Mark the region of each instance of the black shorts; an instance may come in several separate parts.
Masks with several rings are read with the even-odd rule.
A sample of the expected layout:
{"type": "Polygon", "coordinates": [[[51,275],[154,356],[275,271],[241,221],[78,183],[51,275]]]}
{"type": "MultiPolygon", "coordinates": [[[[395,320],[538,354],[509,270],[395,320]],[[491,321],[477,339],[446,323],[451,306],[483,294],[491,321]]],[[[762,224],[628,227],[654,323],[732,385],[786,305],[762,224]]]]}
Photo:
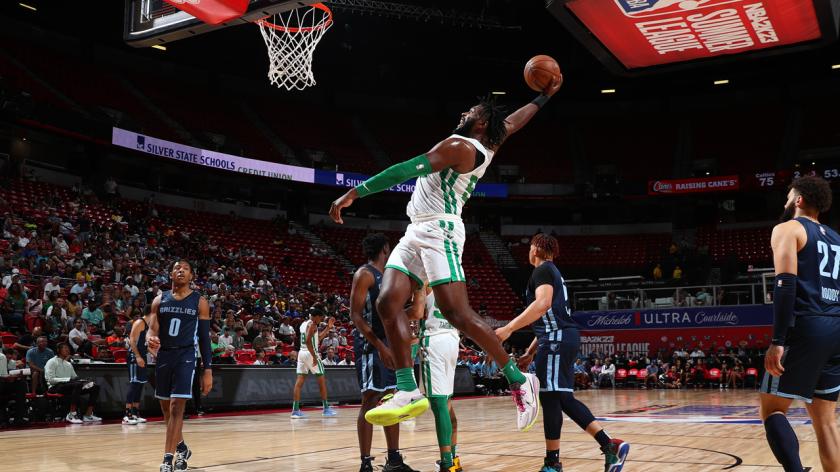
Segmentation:
{"type": "Polygon", "coordinates": [[[789,330],[781,363],[785,370],[781,376],[775,377],[766,372],[759,391],[786,398],[797,399],[810,403],[813,397],[834,401],[840,391],[840,317],[826,316],[801,316],[796,318],[795,326],[789,330]]]}
{"type": "Polygon", "coordinates": [[[155,397],[164,401],[172,398],[181,398],[188,399],[192,398],[192,386],[196,368],[196,352],[193,346],[167,351],[162,350],[158,353],[155,375],[155,397]]]}
{"type": "Polygon", "coordinates": [[[355,358],[355,363],[359,385],[362,392],[369,391],[373,391],[382,392],[396,388],[396,379],[395,372],[385,367],[380,358],[377,350],[371,348],[365,349],[357,346],[354,348],[355,358]]]}
{"type": "Polygon", "coordinates": [[[535,359],[537,376],[540,382],[540,392],[574,392],[574,363],[580,347],[580,338],[578,328],[566,328],[556,333],[557,341],[540,340],[535,359]]]}

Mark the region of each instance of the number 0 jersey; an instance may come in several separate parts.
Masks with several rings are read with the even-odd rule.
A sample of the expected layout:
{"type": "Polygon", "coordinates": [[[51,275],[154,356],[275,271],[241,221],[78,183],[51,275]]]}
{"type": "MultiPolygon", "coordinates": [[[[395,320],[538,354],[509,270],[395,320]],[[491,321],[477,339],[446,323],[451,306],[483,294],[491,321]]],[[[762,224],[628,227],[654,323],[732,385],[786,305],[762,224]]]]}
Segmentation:
{"type": "Polygon", "coordinates": [[[164,291],[161,296],[161,300],[158,310],[159,335],[162,349],[166,350],[197,346],[198,342],[197,334],[198,330],[198,309],[201,296],[198,292],[194,291],[182,300],[177,300],[171,291],[164,291]]]}
{"type": "Polygon", "coordinates": [[[475,169],[468,173],[460,174],[449,168],[423,176],[419,177],[407,208],[407,214],[414,222],[414,218],[435,218],[441,215],[452,215],[460,219],[463,207],[470,197],[478,181],[484,174],[492,160],[494,152],[485,148],[478,140],[458,135],[450,136],[470,142],[475,148],[477,153],[475,169]]]}
{"type": "Polygon", "coordinates": [[[840,283],[837,278],[840,274],[840,235],[828,226],[817,223],[807,218],[801,217],[795,219],[803,226],[807,235],[807,242],[797,255],[798,262],[796,296],[794,312],[796,316],[821,315],[840,316],[840,283]]]}

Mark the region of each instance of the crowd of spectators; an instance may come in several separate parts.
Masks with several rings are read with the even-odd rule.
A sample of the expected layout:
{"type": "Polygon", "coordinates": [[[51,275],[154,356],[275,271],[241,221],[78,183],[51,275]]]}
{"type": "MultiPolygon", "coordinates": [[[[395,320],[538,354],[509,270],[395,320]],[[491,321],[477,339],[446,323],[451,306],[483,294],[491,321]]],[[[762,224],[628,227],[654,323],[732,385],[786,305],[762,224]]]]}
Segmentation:
{"type": "MultiPolygon", "coordinates": [[[[352,329],[345,294],[323,292],[311,280],[287,287],[280,268],[267,263],[251,247],[229,245],[206,234],[187,233],[179,228],[179,212],[167,212],[150,201],[143,206],[120,200],[107,186],[104,204],[92,192],[79,190],[71,200],[49,193],[25,207],[13,207],[0,196],[0,277],[0,335],[6,348],[5,362],[21,368],[14,379],[0,371],[4,385],[28,374],[25,389],[38,395],[53,386],[45,376],[49,362],[66,342],[70,360],[123,361],[130,323],[147,313],[153,299],[169,286],[169,264],[176,258],[188,258],[193,264],[197,276],[193,288],[203,293],[211,303],[213,355],[218,362],[294,366],[299,343],[298,329],[315,303],[336,320],[335,327],[319,346],[327,365],[352,365],[352,329]],[[111,215],[105,223],[94,223],[93,210],[111,215]]],[[[279,239],[288,231],[287,223],[280,219],[274,221],[279,239]]]]}

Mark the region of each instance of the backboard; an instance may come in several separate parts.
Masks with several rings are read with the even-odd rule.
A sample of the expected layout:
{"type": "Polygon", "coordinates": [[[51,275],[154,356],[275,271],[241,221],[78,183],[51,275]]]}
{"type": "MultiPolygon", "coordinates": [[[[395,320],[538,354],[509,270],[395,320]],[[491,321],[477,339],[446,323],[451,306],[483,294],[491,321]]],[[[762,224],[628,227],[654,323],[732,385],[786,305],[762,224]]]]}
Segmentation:
{"type": "Polygon", "coordinates": [[[162,44],[201,34],[230,26],[250,23],[273,14],[317,3],[317,0],[250,0],[247,12],[240,18],[215,26],[206,24],[187,13],[162,0],[125,0],[124,40],[130,45],[136,47],[146,47],[158,44],[162,44]]]}

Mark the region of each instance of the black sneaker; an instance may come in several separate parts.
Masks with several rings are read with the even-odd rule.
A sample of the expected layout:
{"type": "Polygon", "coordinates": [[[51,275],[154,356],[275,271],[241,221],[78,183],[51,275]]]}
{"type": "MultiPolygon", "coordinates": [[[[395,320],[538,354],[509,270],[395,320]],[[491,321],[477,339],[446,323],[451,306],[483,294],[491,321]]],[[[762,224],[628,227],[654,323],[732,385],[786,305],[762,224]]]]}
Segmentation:
{"type": "Polygon", "coordinates": [[[366,459],[362,460],[361,466],[359,472],[373,472],[373,468],[372,463],[374,457],[367,457],[366,459]]]}
{"type": "Polygon", "coordinates": [[[172,464],[168,463],[162,463],[160,466],[159,472],[173,472],[173,468],[172,464]]]}
{"type": "Polygon", "coordinates": [[[402,461],[398,464],[393,464],[389,461],[383,467],[382,472],[420,472],[413,469],[402,461]]]}
{"type": "Polygon", "coordinates": [[[176,450],[175,458],[174,463],[174,470],[179,471],[188,470],[188,464],[187,460],[191,457],[192,453],[188,446],[185,445],[184,450],[176,450]]]}

